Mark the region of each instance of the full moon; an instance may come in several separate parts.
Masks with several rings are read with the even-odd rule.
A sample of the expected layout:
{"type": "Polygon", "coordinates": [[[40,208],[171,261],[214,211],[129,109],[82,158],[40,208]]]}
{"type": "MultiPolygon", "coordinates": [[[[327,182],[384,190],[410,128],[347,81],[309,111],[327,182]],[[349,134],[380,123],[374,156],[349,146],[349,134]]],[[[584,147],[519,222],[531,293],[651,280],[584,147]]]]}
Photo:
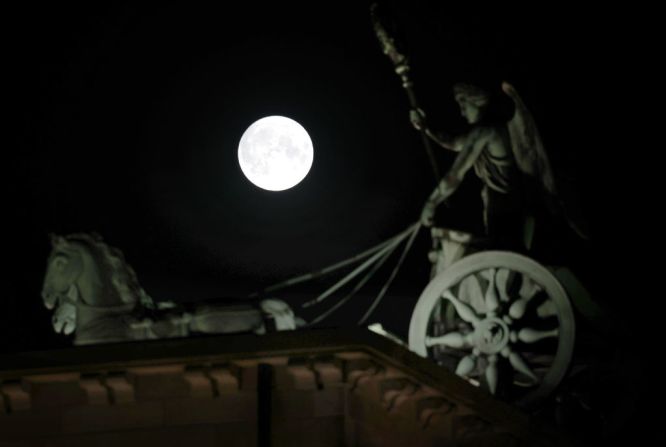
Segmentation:
{"type": "Polygon", "coordinates": [[[282,116],[270,116],[262,118],[250,125],[241,137],[238,149],[238,158],[241,169],[245,176],[254,184],[263,189],[273,191],[280,191],[288,189],[296,185],[303,180],[308,173],[313,163],[313,144],[307,132],[300,124],[293,120],[282,116]]]}

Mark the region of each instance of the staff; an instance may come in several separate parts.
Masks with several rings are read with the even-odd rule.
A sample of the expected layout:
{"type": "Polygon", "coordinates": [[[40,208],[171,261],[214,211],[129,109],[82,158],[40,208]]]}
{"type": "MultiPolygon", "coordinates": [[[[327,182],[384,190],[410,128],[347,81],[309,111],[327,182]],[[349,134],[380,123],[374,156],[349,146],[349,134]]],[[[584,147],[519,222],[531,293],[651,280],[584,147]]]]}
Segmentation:
{"type": "MultiPolygon", "coordinates": [[[[377,5],[375,2],[371,7],[371,18],[375,33],[382,47],[382,51],[390,58],[394,66],[395,72],[400,76],[403,87],[407,94],[411,109],[416,110],[420,110],[413,89],[413,83],[409,76],[410,68],[407,57],[399,52],[396,47],[394,41],[381,23],[376,14],[377,5]]],[[[422,140],[434,174],[436,183],[439,183],[441,177],[431,145],[425,129],[426,126],[422,126],[421,131],[422,140]]]]}

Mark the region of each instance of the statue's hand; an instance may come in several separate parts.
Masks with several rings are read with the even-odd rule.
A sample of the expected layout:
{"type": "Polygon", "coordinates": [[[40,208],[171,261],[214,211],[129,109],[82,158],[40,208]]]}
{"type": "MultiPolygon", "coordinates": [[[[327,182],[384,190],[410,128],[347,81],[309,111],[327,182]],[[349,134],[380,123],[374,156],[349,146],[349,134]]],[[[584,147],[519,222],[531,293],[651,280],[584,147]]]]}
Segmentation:
{"type": "Polygon", "coordinates": [[[422,225],[426,227],[431,227],[434,222],[434,218],[435,210],[437,205],[429,199],[424,206],[422,211],[420,220],[422,225]]]}
{"type": "Polygon", "coordinates": [[[455,190],[459,181],[453,176],[449,175],[441,180],[426,202],[421,214],[421,221],[422,225],[429,227],[433,225],[433,219],[437,205],[443,202],[445,203],[448,198],[455,190]]]}
{"type": "Polygon", "coordinates": [[[410,110],[410,120],[414,128],[418,130],[425,128],[425,113],[422,109],[418,108],[419,109],[414,109],[410,110]]]}

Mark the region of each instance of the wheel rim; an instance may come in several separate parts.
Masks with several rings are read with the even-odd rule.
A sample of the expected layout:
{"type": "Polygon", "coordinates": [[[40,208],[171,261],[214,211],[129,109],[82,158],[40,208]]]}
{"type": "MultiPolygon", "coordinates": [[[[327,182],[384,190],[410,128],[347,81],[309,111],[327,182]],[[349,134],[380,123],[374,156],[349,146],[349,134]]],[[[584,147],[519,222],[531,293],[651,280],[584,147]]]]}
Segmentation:
{"type": "Polygon", "coordinates": [[[416,305],[410,322],[409,335],[409,348],[423,357],[428,357],[476,385],[481,384],[492,393],[523,406],[530,406],[549,395],[566,374],[573,350],[575,328],[573,311],[565,290],[554,276],[546,268],[529,258],[515,253],[499,251],[485,251],[468,256],[458,261],[436,276],[425,288],[416,305]]]}

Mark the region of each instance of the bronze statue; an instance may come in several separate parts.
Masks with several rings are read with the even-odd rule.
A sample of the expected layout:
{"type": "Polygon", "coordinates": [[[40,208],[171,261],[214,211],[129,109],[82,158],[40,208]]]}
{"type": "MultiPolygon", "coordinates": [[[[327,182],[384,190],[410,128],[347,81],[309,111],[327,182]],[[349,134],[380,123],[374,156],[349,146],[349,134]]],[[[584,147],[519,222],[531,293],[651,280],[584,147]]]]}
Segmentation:
{"type": "Polygon", "coordinates": [[[470,130],[454,139],[433,131],[424,125],[425,114],[418,108],[410,112],[411,122],[416,129],[424,131],[429,138],[440,146],[458,153],[453,164],[429,197],[422,211],[421,219],[423,224],[431,226],[436,207],[453,194],[466,174],[472,167],[483,184],[481,193],[484,207],[483,219],[487,235],[496,248],[516,249],[525,244],[526,208],[524,193],[525,176],[536,179],[545,192],[555,196],[556,190],[551,168],[533,119],[514,87],[505,82],[501,85],[503,90],[513,101],[516,110],[508,123],[497,123],[486,120],[486,112],[489,105],[489,94],[477,86],[461,83],[454,86],[454,97],[460,108],[460,112],[470,125],[470,130]]]}
{"type": "Polygon", "coordinates": [[[505,82],[501,85],[504,92],[514,102],[514,114],[508,123],[494,123],[486,118],[490,95],[481,88],[468,84],[457,84],[454,88],[454,94],[462,115],[471,126],[468,132],[455,138],[448,138],[433,131],[424,124],[425,115],[419,107],[410,75],[411,69],[409,58],[397,48],[396,43],[382,23],[377,13],[377,4],[371,6],[371,17],[374,30],[383,51],[391,61],[409,100],[412,124],[419,130],[438,185],[428,199],[422,211],[421,220],[424,225],[431,226],[436,207],[454,192],[469,169],[473,167],[483,184],[482,193],[486,234],[495,248],[518,250],[531,245],[534,219],[526,213],[525,192],[538,188],[558,206],[568,223],[580,236],[585,237],[578,225],[566,216],[566,210],[557,196],[553,174],[534,120],[513,86],[505,82]],[[456,160],[445,176],[441,177],[431,146],[431,141],[447,149],[458,152],[456,160]]]}

